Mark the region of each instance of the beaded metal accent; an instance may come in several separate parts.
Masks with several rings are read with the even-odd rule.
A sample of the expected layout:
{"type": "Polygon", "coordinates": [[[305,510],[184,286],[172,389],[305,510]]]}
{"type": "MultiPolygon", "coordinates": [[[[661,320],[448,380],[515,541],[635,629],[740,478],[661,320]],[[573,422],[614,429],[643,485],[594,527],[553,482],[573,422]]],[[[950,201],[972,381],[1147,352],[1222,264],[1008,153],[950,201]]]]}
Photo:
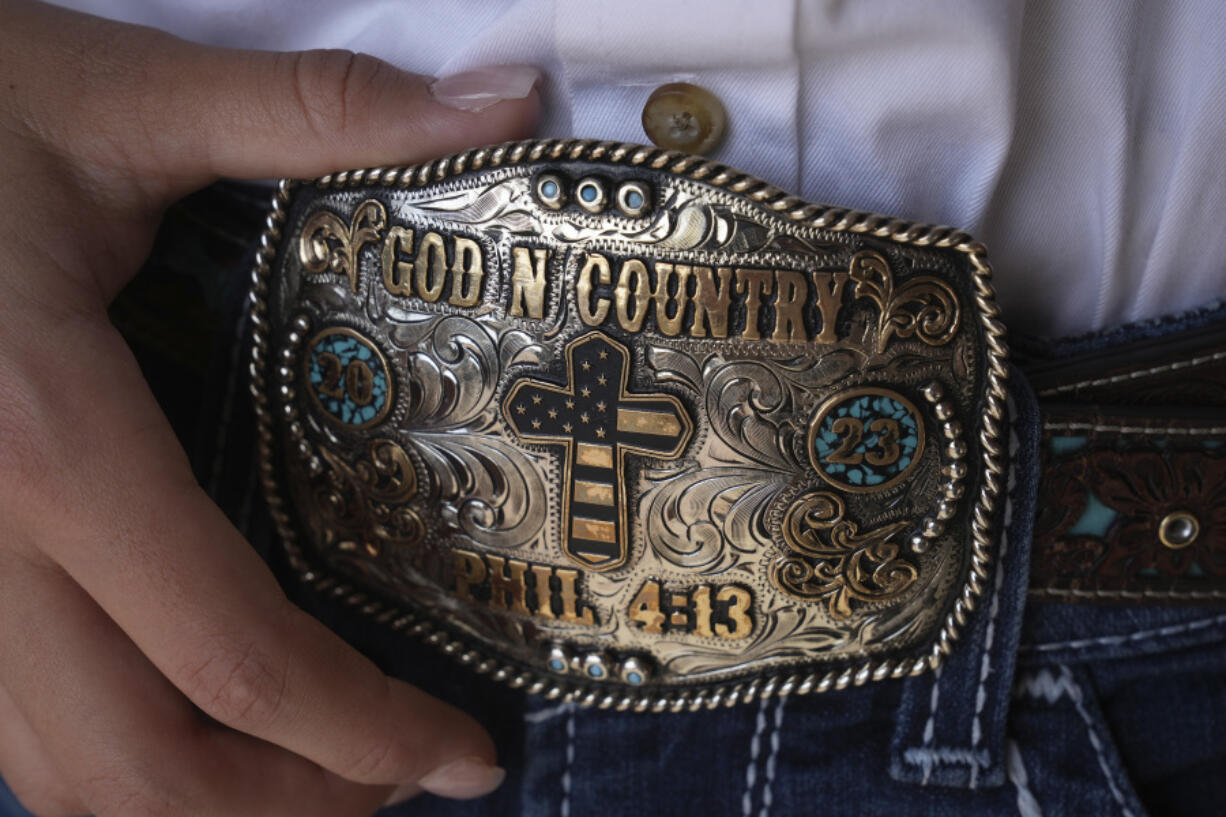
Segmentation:
{"type": "Polygon", "coordinates": [[[961,232],[803,202],[725,166],[654,147],[553,139],[483,148],[411,168],[365,170],[279,186],[253,275],[254,381],[265,491],[291,562],[314,588],[344,598],[383,626],[427,639],[475,670],[529,691],[605,708],[662,711],[729,705],[765,695],[814,692],[916,673],[938,666],[977,602],[988,573],[1003,467],[1001,445],[1006,351],[983,248],[961,232]]]}

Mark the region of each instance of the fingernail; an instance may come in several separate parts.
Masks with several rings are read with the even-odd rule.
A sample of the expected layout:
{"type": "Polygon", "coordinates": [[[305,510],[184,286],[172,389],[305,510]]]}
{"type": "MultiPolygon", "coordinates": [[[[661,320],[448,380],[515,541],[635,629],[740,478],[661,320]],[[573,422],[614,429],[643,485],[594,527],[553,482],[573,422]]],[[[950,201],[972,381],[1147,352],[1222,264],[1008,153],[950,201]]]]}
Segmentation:
{"type": "Polygon", "coordinates": [[[429,87],[432,94],[442,105],[471,112],[481,111],[503,100],[520,99],[526,98],[541,77],[540,69],[525,65],[506,65],[488,67],[472,70],[435,80],[429,87]]]}
{"type": "Polygon", "coordinates": [[[407,801],[420,794],[422,790],[421,786],[416,783],[407,783],[396,788],[387,799],[383,805],[390,806],[398,805],[407,801]]]}
{"type": "Polygon", "coordinates": [[[453,761],[430,772],[416,782],[423,789],[439,796],[457,799],[467,799],[483,796],[497,789],[505,777],[505,769],[490,764],[478,757],[472,756],[453,761]]]}

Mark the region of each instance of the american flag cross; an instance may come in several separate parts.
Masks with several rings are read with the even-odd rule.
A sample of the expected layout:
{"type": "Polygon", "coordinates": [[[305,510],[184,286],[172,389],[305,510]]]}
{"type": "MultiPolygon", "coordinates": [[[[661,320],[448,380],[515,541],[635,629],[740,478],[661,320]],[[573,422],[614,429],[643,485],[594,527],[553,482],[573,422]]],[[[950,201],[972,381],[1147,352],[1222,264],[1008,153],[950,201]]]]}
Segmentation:
{"type": "Polygon", "coordinates": [[[629,552],[625,477],[627,455],[642,455],[664,460],[678,459],[693,434],[693,422],[681,400],[665,393],[643,394],[627,392],[631,361],[629,349],[600,332],[591,332],[572,341],[565,349],[567,378],[562,385],[525,377],[514,383],[503,400],[503,415],[513,431],[522,441],[562,448],[562,489],[563,547],[568,556],[588,569],[609,570],[624,565],[629,552]]]}

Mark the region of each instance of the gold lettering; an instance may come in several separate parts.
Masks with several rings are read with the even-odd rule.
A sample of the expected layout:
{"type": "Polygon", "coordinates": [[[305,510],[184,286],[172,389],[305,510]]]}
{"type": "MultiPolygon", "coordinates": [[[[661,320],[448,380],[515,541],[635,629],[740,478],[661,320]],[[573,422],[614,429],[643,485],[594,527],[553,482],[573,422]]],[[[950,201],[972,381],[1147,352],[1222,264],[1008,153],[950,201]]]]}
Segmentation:
{"type": "Polygon", "coordinates": [[[470,307],[475,305],[480,297],[482,283],[485,273],[483,255],[479,244],[473,240],[465,237],[457,237],[455,241],[453,262],[450,270],[452,277],[452,286],[449,305],[460,307],[470,307]]]}
{"type": "Polygon", "coordinates": [[[730,282],[731,268],[719,267],[716,271],[720,285],[716,287],[711,267],[693,267],[696,280],[696,291],[693,298],[695,308],[690,331],[691,336],[697,338],[705,337],[704,317],[710,329],[713,338],[726,338],[729,305],[731,290],[730,282]]]}
{"type": "Polygon", "coordinates": [[[434,232],[426,232],[417,250],[414,266],[414,286],[419,297],[430,303],[437,301],[443,290],[446,272],[446,263],[445,246],[442,236],[434,232]]]}
{"type": "Polygon", "coordinates": [[[642,328],[646,315],[646,306],[650,296],[647,270],[643,263],[636,259],[628,259],[622,263],[615,291],[615,299],[617,319],[622,329],[631,332],[637,332],[642,328]],[[631,287],[629,282],[632,275],[634,279],[634,311],[632,315],[629,310],[631,287]]]}
{"type": "Polygon", "coordinates": [[[747,340],[760,340],[759,325],[760,313],[764,296],[770,295],[773,290],[773,274],[771,270],[752,268],[737,268],[736,273],[736,293],[746,295],[745,310],[745,324],[742,337],[747,340]]]}
{"type": "Polygon", "coordinates": [[[665,263],[655,263],[654,267],[657,277],[656,288],[652,294],[655,304],[656,323],[661,333],[668,336],[677,336],[680,332],[683,318],[689,298],[688,284],[692,271],[691,265],[665,263]],[[677,282],[676,295],[671,298],[668,292],[670,281],[675,276],[677,282]],[[671,299],[675,304],[675,312],[670,318],[667,313],[667,306],[671,299]]]}
{"type": "Polygon", "coordinates": [[[594,269],[597,273],[597,282],[606,285],[611,284],[611,271],[608,259],[597,253],[591,253],[579,273],[577,284],[577,301],[579,314],[585,325],[598,326],[607,318],[610,306],[607,298],[599,298],[593,310],[591,298],[593,290],[592,275],[594,269]]]}
{"type": "Polygon", "coordinates": [[[471,587],[484,581],[486,574],[486,568],[479,554],[472,552],[458,549],[453,552],[453,573],[455,585],[455,594],[459,599],[470,602],[474,601],[471,591],[471,587]]]}
{"type": "Polygon", "coordinates": [[[509,610],[515,613],[530,614],[526,602],[526,584],[525,575],[528,567],[527,563],[516,560],[508,561],[499,556],[487,555],[489,583],[491,591],[490,606],[497,609],[509,610]],[[509,567],[509,576],[503,569],[509,567]]]}
{"type": "Polygon", "coordinates": [[[629,618],[642,624],[644,633],[659,634],[663,632],[663,627],[666,617],[660,610],[660,584],[654,580],[649,580],[643,586],[630,605],[629,612],[629,618]]]}
{"type": "Polygon", "coordinates": [[[693,601],[695,616],[695,633],[700,636],[707,637],[712,636],[711,621],[712,608],[711,601],[711,588],[705,584],[697,588],[693,594],[693,601]]]}
{"type": "Polygon", "coordinates": [[[775,270],[777,295],[775,305],[775,324],[771,339],[775,343],[793,343],[806,341],[807,337],[803,323],[802,308],[807,295],[807,284],[801,273],[790,270],[775,270]]]}
{"type": "Polygon", "coordinates": [[[552,570],[549,566],[541,565],[534,565],[530,568],[534,578],[536,605],[535,615],[541,618],[550,619],[555,618],[552,608],[552,592],[550,586],[550,579],[552,575],[552,570]]]}
{"type": "Polygon", "coordinates": [[[412,291],[410,277],[413,265],[398,259],[398,253],[402,252],[406,255],[413,253],[414,231],[397,225],[389,229],[383,245],[382,254],[382,272],[384,285],[389,293],[404,296],[410,295],[412,291]]]}
{"type": "Polygon", "coordinates": [[[577,570],[560,568],[555,570],[555,574],[559,580],[560,586],[561,613],[558,618],[563,621],[583,624],[591,626],[595,623],[592,609],[585,606],[581,615],[578,611],[578,596],[576,587],[579,574],[577,570]]]}
{"type": "Polygon", "coordinates": [[[837,342],[836,325],[836,318],[842,302],[842,292],[850,274],[846,272],[823,273],[814,272],[813,277],[816,293],[817,306],[822,322],[821,331],[813,340],[818,343],[829,344],[837,342]]]}
{"type": "Polygon", "coordinates": [[[530,249],[516,246],[512,248],[513,260],[512,289],[510,311],[512,317],[526,317],[539,320],[544,318],[546,273],[546,265],[548,257],[548,249],[530,249]]]}
{"type": "Polygon", "coordinates": [[[728,612],[728,616],[733,626],[717,622],[714,626],[715,635],[722,638],[737,640],[748,637],[752,633],[753,623],[749,613],[753,602],[749,591],[739,586],[733,585],[725,585],[717,592],[716,599],[721,602],[731,602],[728,612]]]}

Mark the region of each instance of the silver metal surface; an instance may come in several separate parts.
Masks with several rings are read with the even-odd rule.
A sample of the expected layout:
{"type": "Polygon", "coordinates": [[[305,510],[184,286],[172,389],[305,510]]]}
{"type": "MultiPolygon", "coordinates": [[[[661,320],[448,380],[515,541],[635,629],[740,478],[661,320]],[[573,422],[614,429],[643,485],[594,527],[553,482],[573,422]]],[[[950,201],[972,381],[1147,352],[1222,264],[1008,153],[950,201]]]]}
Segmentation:
{"type": "Polygon", "coordinates": [[[956,231],[805,203],[729,168],[654,148],[565,140],[488,147],[413,168],[346,173],[279,189],[254,275],[254,383],[266,491],[291,560],[308,582],[350,601],[387,626],[427,638],[476,670],[538,693],[602,707],[657,711],[719,706],[770,694],[820,691],[923,671],[948,653],[987,576],[1000,483],[1005,350],[982,247],[956,231]]]}

